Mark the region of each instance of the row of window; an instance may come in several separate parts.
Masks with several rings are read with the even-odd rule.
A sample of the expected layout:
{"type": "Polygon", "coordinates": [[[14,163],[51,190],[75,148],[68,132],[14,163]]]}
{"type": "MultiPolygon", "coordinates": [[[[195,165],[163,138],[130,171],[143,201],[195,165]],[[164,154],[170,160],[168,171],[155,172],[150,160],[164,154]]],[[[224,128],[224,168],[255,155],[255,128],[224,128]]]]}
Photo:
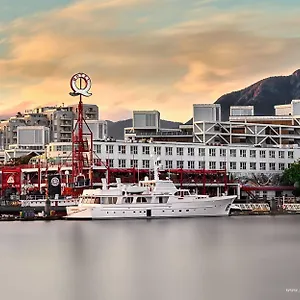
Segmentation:
{"type": "MultiPolygon", "coordinates": [[[[281,150],[277,151],[273,150],[265,150],[243,149],[226,149],[222,148],[218,149],[214,148],[208,148],[208,157],[216,157],[218,153],[219,157],[225,157],[229,155],[231,157],[240,157],[244,158],[248,157],[255,158],[273,158],[286,159],[286,151],[281,150]]],[[[195,156],[197,152],[197,154],[203,158],[206,154],[205,148],[197,148],[189,147],[185,149],[184,147],[165,147],[164,155],[171,156],[175,154],[178,156],[188,155],[189,156],[195,156]]],[[[109,154],[113,154],[116,146],[119,154],[127,154],[127,149],[126,145],[105,145],[105,153],[109,154]]],[[[143,154],[144,155],[151,155],[150,146],[142,146],[142,153],[138,152],[138,145],[130,145],[130,154],[133,155],[143,154]]],[[[67,145],[56,146],[56,151],[71,151],[71,146],[67,145]]],[[[153,146],[153,153],[156,155],[162,155],[162,146],[153,146]]],[[[101,154],[101,145],[94,145],[94,152],[101,154]]],[[[287,151],[287,159],[294,159],[294,151],[287,151]]]]}
{"type": "MultiPolygon", "coordinates": [[[[270,150],[259,150],[239,149],[239,157],[247,157],[248,155],[252,158],[276,158],[285,159],[285,151],[281,150],[280,151],[270,150]]],[[[190,147],[186,148],[186,152],[184,147],[176,147],[176,155],[178,156],[182,156],[187,154],[189,156],[195,156],[196,148],[190,147]]],[[[163,154],[170,156],[175,154],[175,149],[172,147],[165,147],[165,153],[163,154]]],[[[134,145],[130,145],[130,155],[138,155],[138,146],[134,145]]],[[[162,146],[153,146],[153,153],[156,155],[162,155],[162,146]]],[[[208,156],[213,157],[217,156],[217,148],[208,148],[208,156]]],[[[118,154],[126,154],[126,145],[118,145],[118,154]]],[[[150,155],[150,146],[142,146],[142,155],[150,155]]],[[[106,145],[106,153],[114,154],[114,145],[106,145]]],[[[229,149],[229,157],[237,157],[238,149],[229,149]]],[[[221,148],[219,151],[219,156],[223,157],[227,156],[228,149],[221,148]]],[[[205,156],[205,148],[198,148],[198,156],[205,156]]],[[[288,151],[287,155],[289,159],[293,159],[294,155],[293,151],[288,151]]],[[[97,153],[101,153],[101,145],[95,145],[95,150],[97,153]]]]}
{"type": "MultiPolygon", "coordinates": [[[[229,169],[232,170],[262,170],[260,171],[267,170],[272,171],[281,170],[281,171],[292,164],[279,163],[253,162],[240,162],[238,165],[238,162],[229,162],[229,169]]],[[[198,163],[194,161],[187,161],[186,167],[183,161],[178,161],[166,160],[163,168],[166,169],[180,168],[195,169],[195,168],[202,169],[206,169],[205,161],[199,161],[198,163]]],[[[118,164],[116,167],[114,164],[114,159],[108,159],[107,162],[110,167],[114,167],[125,168],[129,167],[132,168],[138,168],[138,159],[130,159],[130,165],[128,166],[125,159],[118,159],[118,164]]],[[[214,170],[215,169],[228,169],[228,166],[226,162],[219,162],[218,164],[214,161],[208,161],[208,169],[214,170]]],[[[150,160],[142,160],[142,169],[150,169],[150,160]]]]}

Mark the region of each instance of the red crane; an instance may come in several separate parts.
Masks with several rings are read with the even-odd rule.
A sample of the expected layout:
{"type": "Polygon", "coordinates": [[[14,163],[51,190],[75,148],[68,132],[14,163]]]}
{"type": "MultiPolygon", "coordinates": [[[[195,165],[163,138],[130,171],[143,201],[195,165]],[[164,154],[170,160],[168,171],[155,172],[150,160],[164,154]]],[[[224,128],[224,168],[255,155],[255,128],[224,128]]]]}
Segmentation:
{"type": "Polygon", "coordinates": [[[90,89],[91,83],[90,78],[86,74],[82,73],[78,73],[73,76],[71,80],[71,87],[73,92],[69,93],[73,96],[80,96],[77,112],[77,120],[72,133],[72,182],[74,185],[74,187],[85,187],[93,185],[92,166],[93,168],[93,134],[85,119],[83,115],[83,109],[82,96],[89,96],[88,90],[90,89]],[[79,78],[80,87],[79,88],[76,86],[76,82],[79,78]],[[86,82],[85,83],[85,87],[82,89],[82,81],[86,82]]]}

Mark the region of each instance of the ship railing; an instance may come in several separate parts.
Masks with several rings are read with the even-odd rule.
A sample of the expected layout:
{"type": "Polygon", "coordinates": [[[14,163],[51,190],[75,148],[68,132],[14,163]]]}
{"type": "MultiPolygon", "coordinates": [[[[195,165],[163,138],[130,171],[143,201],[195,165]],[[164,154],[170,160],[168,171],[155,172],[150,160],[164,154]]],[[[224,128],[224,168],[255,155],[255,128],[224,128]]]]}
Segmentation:
{"type": "MultiPolygon", "coordinates": [[[[54,207],[61,206],[70,206],[77,205],[79,201],[79,199],[73,199],[75,198],[70,199],[66,198],[62,198],[60,199],[50,199],[50,206],[54,207]]],[[[38,199],[34,200],[30,199],[22,200],[20,201],[22,207],[30,207],[45,206],[46,200],[46,198],[41,198],[43,199],[38,199]]]]}
{"type": "Polygon", "coordinates": [[[267,203],[235,203],[231,205],[232,210],[233,209],[238,209],[242,211],[263,212],[269,212],[270,210],[270,205],[267,203]]]}
{"type": "Polygon", "coordinates": [[[300,203],[286,203],[282,205],[283,210],[291,212],[300,212],[300,203]]]}

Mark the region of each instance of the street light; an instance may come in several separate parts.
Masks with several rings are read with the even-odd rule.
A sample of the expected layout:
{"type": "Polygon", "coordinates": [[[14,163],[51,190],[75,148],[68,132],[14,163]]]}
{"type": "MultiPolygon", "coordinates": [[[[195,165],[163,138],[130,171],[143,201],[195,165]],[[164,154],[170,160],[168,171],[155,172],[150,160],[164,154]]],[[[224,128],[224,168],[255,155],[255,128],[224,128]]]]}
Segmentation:
{"type": "Polygon", "coordinates": [[[69,182],[69,174],[70,174],[69,170],[67,170],[65,171],[66,179],[66,185],[68,188],[69,182]]]}

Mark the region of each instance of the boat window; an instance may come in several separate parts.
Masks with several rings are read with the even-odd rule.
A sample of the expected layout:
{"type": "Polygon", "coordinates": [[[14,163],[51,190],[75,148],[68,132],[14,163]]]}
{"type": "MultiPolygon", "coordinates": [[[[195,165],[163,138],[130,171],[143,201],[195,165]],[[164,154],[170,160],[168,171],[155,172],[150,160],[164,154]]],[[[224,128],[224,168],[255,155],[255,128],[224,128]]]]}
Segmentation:
{"type": "Polygon", "coordinates": [[[133,201],[133,197],[126,197],[125,199],[125,203],[132,203],[133,201]]]}
{"type": "Polygon", "coordinates": [[[111,204],[116,204],[117,200],[117,197],[108,197],[108,203],[111,204]]]}
{"type": "Polygon", "coordinates": [[[100,197],[96,197],[95,200],[94,204],[95,203],[96,204],[100,204],[100,197]]]}
{"type": "Polygon", "coordinates": [[[160,196],[159,198],[158,196],[158,202],[161,203],[167,203],[169,198],[169,197],[164,196],[160,196]]]}
{"type": "Polygon", "coordinates": [[[147,203],[147,199],[144,197],[138,197],[136,201],[138,203],[147,203]]]}

